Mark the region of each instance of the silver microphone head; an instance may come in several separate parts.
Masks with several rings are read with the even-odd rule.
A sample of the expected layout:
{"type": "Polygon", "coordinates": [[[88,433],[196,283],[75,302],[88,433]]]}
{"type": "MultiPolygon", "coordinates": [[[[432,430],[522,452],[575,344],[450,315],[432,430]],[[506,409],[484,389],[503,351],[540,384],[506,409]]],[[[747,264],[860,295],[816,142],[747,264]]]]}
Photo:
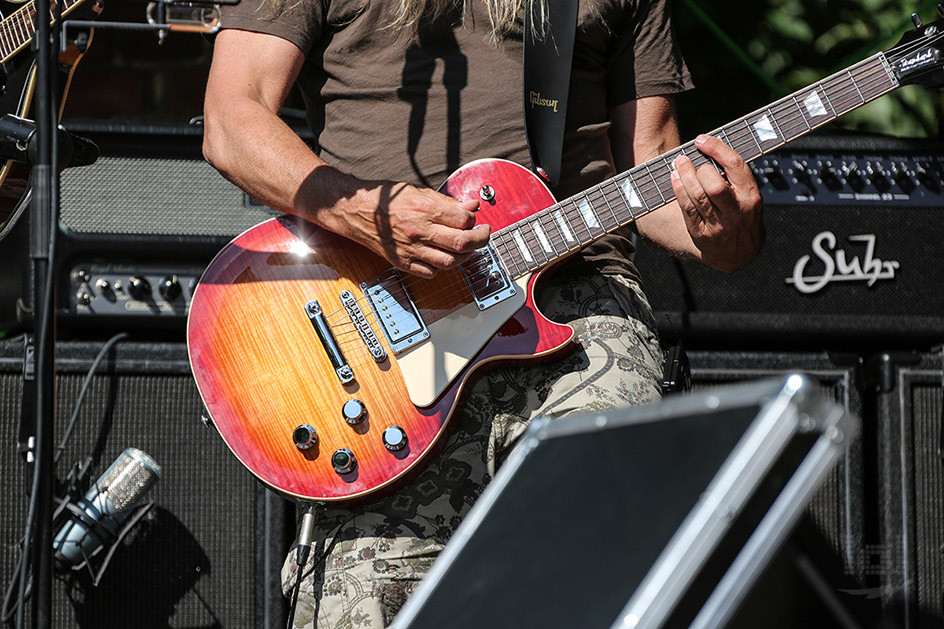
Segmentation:
{"type": "Polygon", "coordinates": [[[85,560],[112,538],[126,519],[160,477],[160,467],[152,457],[135,448],[128,448],[119,456],[89,489],[76,506],[84,513],[84,517],[73,513],[56,535],[53,544],[57,559],[64,564],[75,565],[85,560]]]}

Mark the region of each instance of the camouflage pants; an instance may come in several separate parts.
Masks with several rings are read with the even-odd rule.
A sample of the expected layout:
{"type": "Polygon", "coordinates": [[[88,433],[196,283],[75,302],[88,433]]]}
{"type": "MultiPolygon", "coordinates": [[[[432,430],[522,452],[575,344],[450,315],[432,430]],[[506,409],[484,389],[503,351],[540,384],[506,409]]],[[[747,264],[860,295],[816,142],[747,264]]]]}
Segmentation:
{"type": "MultiPolygon", "coordinates": [[[[579,349],[554,362],[493,370],[480,377],[452,421],[452,432],[438,459],[431,462],[416,480],[396,493],[376,503],[351,509],[325,509],[318,514],[315,544],[304,570],[294,626],[332,629],[387,626],[429,568],[532,418],[540,416],[559,417],[573,413],[647,403],[659,400],[663,360],[650,307],[635,282],[619,276],[558,274],[548,281],[538,297],[539,309],[552,320],[569,323],[576,329],[579,349]]],[[[282,568],[283,589],[288,596],[294,586],[297,568],[293,549],[282,568]]]]}

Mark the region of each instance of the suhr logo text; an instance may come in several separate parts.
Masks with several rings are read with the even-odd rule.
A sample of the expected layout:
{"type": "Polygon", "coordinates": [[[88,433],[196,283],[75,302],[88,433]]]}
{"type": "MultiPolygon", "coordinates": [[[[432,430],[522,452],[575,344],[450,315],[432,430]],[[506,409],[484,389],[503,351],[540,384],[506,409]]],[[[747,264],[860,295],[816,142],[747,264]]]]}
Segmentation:
{"type": "Polygon", "coordinates": [[[847,254],[843,248],[837,248],[837,238],[831,231],[824,231],[816,235],[812,241],[813,256],[805,255],[798,259],[794,267],[792,276],[785,279],[785,283],[792,284],[800,293],[811,294],[824,288],[827,284],[843,281],[865,281],[870,288],[879,280],[894,279],[901,263],[896,260],[883,261],[875,256],[876,235],[872,234],[853,235],[847,238],[850,243],[864,243],[864,252],[847,254]],[[807,270],[814,255],[822,267],[822,273],[807,275],[807,270]]]}

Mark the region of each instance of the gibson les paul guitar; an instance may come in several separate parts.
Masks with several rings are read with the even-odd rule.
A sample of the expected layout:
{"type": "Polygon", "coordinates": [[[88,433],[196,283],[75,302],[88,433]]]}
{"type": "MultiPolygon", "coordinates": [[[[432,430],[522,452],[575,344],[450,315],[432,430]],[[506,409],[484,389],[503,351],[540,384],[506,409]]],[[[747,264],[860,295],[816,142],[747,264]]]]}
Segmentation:
{"type": "MultiPolygon", "coordinates": [[[[307,500],[341,503],[365,498],[401,479],[420,463],[442,436],[465,383],[473,372],[489,362],[554,354],[570,348],[573,330],[544,318],[533,303],[534,288],[546,268],[598,238],[672,201],[671,164],[683,152],[699,166],[710,162],[689,143],[558,203],[536,176],[518,164],[497,160],[473,161],[450,176],[440,190],[458,199],[480,199],[479,222],[492,225],[491,243],[458,268],[426,280],[402,274],[367,249],[297,218],[279,216],[238,235],[209,265],[194,294],[188,321],[188,345],[193,375],[211,419],[231,450],[253,474],[280,493],[307,500]]],[[[917,82],[936,89],[944,86],[941,58],[944,19],[909,32],[893,47],[712,132],[750,161],[902,85],[917,82]]]]}

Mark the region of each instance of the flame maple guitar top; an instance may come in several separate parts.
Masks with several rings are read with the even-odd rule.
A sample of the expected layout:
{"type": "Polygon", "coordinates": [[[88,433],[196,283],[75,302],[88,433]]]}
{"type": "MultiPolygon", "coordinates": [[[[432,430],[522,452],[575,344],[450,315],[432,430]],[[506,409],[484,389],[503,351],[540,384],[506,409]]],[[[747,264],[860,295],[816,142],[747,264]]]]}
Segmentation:
{"type": "MultiPolygon", "coordinates": [[[[517,279],[521,294],[514,308],[478,309],[465,279],[455,269],[426,280],[401,274],[402,285],[430,334],[413,348],[394,352],[362,287],[390,274],[391,264],[360,245],[297,218],[279,216],[248,230],[226,246],[208,267],[193,296],[188,323],[188,349],[196,384],[216,428],[239,460],[262,481],[283,494],[307,500],[337,502],[359,501],[403,479],[435,449],[457,404],[463,386],[477,366],[498,360],[523,359],[565,350],[573,336],[572,328],[548,321],[535,308],[531,291],[540,274],[517,279]],[[386,354],[377,361],[341,300],[349,290],[386,354]],[[406,445],[397,451],[384,445],[381,435],[388,426],[399,426],[406,435],[406,445]],[[352,471],[340,474],[332,464],[332,456],[339,449],[351,450],[357,462],[352,471]],[[366,418],[355,424],[347,423],[341,409],[354,398],[366,408],[366,418]],[[303,424],[315,429],[316,443],[306,449],[297,447],[292,434],[303,424]],[[344,383],[329,355],[332,341],[354,376],[344,383]],[[307,305],[316,300],[330,334],[326,344],[307,305]],[[416,401],[430,385],[436,390],[433,399],[416,401]]],[[[496,193],[491,203],[482,202],[476,223],[491,225],[494,232],[554,203],[550,193],[533,174],[512,162],[482,159],[458,170],[441,189],[457,199],[478,198],[484,184],[496,193]]]]}

